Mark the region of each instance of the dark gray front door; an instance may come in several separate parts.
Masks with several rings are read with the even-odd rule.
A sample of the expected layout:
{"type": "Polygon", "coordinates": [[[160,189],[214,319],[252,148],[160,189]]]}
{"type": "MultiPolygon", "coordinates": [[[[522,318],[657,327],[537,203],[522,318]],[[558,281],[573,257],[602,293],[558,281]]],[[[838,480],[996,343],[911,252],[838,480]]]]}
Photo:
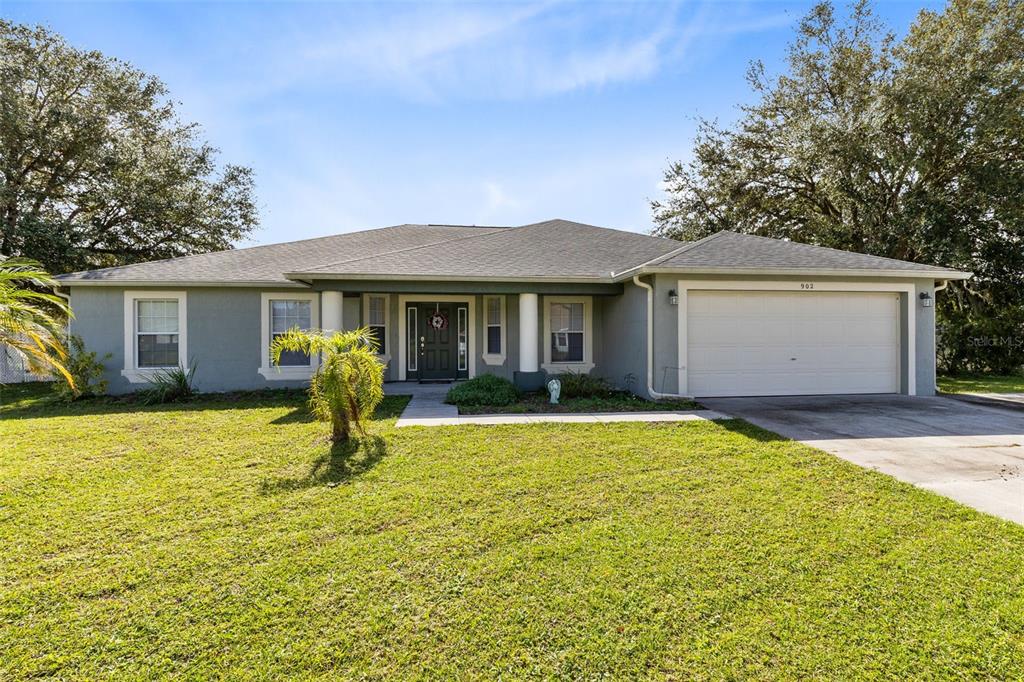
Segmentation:
{"type": "Polygon", "coordinates": [[[420,343],[419,376],[421,380],[432,380],[455,379],[457,375],[456,348],[456,319],[455,306],[448,304],[425,304],[419,306],[418,315],[420,331],[419,336],[420,343]]]}

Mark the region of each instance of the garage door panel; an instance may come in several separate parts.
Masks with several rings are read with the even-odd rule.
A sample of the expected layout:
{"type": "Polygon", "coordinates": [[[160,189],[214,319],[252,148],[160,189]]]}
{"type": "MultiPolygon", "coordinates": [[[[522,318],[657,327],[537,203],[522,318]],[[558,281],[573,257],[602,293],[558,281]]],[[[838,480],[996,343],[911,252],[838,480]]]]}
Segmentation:
{"type": "Polygon", "coordinates": [[[842,323],[838,324],[830,324],[823,322],[824,323],[813,324],[807,327],[801,338],[806,339],[815,339],[816,344],[832,348],[839,346],[850,339],[850,331],[848,325],[842,323]]]}
{"type": "Polygon", "coordinates": [[[777,297],[763,298],[764,315],[772,317],[792,316],[795,312],[796,302],[793,296],[789,295],[782,295],[777,297]]]}
{"type": "Polygon", "coordinates": [[[833,292],[699,291],[689,291],[687,304],[687,376],[689,393],[700,396],[745,395],[789,395],[831,393],[879,393],[899,391],[899,296],[891,293],[833,292]]]}
{"type": "Polygon", "coordinates": [[[892,326],[884,321],[875,319],[871,320],[864,319],[855,324],[846,326],[845,331],[847,344],[851,346],[866,345],[890,345],[891,341],[895,337],[892,331],[892,326]],[[882,339],[890,343],[882,343],[882,339]]]}

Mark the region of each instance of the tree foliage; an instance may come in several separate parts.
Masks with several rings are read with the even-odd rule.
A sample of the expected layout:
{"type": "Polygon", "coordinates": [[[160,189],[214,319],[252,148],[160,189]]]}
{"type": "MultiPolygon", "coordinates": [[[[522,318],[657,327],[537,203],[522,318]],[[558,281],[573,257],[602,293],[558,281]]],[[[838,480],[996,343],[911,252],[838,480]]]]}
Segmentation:
{"type": "Polygon", "coordinates": [[[0,20],[0,255],[28,255],[42,262],[51,273],[172,257],[229,248],[232,242],[247,235],[256,225],[252,170],[239,166],[216,167],[216,150],[198,138],[198,125],[180,122],[163,82],[128,65],[93,51],[80,51],[43,27],[32,28],[0,20]]]}
{"type": "Polygon", "coordinates": [[[752,64],[747,74],[756,101],[741,108],[740,121],[729,127],[701,120],[691,161],[672,163],[665,173],[667,196],[653,205],[657,233],[685,239],[700,238],[722,228],[967,270],[976,273],[967,283],[953,283],[938,298],[942,360],[947,370],[1014,370],[1024,364],[1024,30],[1024,4],[1013,0],[952,0],[942,13],[922,11],[901,41],[888,34],[863,0],[839,18],[830,2],[820,3],[802,20],[788,54],[788,71],[772,79],[761,62],[752,64]]]}
{"type": "Polygon", "coordinates": [[[0,259],[0,347],[6,346],[25,358],[29,371],[42,376],[54,370],[64,377],[71,389],[75,390],[75,381],[65,365],[68,357],[63,341],[66,324],[72,313],[66,299],[51,293],[58,283],[34,261],[26,259],[0,259]]]}
{"type": "Polygon", "coordinates": [[[275,363],[279,362],[282,352],[300,352],[312,355],[321,354],[323,360],[311,380],[310,393],[310,407],[318,420],[332,423],[332,441],[347,441],[355,430],[365,435],[365,423],[383,398],[383,366],[377,357],[375,337],[369,328],[364,327],[353,331],[344,332],[302,331],[295,328],[275,338],[271,348],[271,355],[275,363]]]}

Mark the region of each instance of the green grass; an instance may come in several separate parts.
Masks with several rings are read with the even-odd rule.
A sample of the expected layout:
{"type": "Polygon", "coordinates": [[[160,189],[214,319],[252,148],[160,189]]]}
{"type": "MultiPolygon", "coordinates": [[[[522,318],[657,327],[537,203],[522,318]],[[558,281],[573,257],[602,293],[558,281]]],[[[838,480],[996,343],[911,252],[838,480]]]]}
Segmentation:
{"type": "Polygon", "coordinates": [[[1024,392],[1024,376],[1018,375],[965,375],[963,376],[939,376],[937,382],[940,391],[948,393],[1011,393],[1024,392]]]}
{"type": "Polygon", "coordinates": [[[118,401],[42,405],[29,390],[0,392],[0,680],[42,677],[110,679],[309,678],[674,678],[943,678],[1018,679],[1024,676],[1024,529],[736,421],[671,424],[569,424],[394,429],[403,399],[388,398],[365,445],[354,451],[324,442],[325,426],[311,422],[300,395],[212,396],[190,404],[145,407],[118,401]]]}
{"type": "Polygon", "coordinates": [[[510,405],[494,406],[459,406],[459,414],[513,414],[536,413],[580,413],[658,411],[692,410],[700,407],[697,403],[686,399],[658,401],[645,400],[629,393],[618,393],[606,398],[562,398],[557,405],[550,404],[548,393],[529,393],[522,396],[519,401],[510,405]]]}

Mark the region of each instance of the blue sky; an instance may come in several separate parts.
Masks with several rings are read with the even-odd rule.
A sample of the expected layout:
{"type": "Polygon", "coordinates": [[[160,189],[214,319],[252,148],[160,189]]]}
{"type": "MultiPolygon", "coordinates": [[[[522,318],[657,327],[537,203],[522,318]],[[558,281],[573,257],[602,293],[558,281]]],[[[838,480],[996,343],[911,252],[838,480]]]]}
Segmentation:
{"type": "MultiPolygon", "coordinates": [[[[221,159],[255,168],[262,226],[243,245],[276,242],[406,222],[520,224],[558,217],[640,232],[652,228],[648,200],[659,195],[659,180],[669,160],[688,157],[697,116],[732,121],[749,94],[743,77],[749,60],[762,59],[773,73],[780,69],[794,27],[811,3],[767,2],[467,4],[199,2],[22,3],[0,0],[0,14],[17,22],[46,24],[80,47],[101,50],[165,80],[184,118],[202,123],[205,137],[222,151],[221,159]]],[[[899,35],[905,31],[924,2],[880,3],[878,13],[899,35]]]]}

